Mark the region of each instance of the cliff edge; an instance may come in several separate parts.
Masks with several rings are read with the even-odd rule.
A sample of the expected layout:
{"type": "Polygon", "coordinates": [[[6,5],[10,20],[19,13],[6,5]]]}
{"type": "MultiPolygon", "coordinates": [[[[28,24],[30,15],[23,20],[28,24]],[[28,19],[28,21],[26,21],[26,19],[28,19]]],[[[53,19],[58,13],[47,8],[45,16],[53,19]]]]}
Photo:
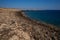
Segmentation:
{"type": "Polygon", "coordinates": [[[37,22],[33,20],[30,19],[23,14],[25,13],[20,10],[16,9],[11,9],[7,8],[9,9],[5,8],[0,8],[0,40],[60,40],[60,28],[55,27],[51,25],[45,23],[37,22]]]}

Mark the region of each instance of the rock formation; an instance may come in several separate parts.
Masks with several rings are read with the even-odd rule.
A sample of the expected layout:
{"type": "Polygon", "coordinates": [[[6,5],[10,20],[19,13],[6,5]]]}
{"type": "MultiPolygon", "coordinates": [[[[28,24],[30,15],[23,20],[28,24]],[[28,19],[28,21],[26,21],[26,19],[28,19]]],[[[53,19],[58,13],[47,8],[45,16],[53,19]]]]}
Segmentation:
{"type": "Polygon", "coordinates": [[[22,11],[20,10],[15,9],[11,9],[7,8],[9,9],[4,8],[0,8],[0,40],[60,40],[60,28],[58,28],[49,24],[44,23],[35,21],[30,19],[24,15],[22,11]]]}

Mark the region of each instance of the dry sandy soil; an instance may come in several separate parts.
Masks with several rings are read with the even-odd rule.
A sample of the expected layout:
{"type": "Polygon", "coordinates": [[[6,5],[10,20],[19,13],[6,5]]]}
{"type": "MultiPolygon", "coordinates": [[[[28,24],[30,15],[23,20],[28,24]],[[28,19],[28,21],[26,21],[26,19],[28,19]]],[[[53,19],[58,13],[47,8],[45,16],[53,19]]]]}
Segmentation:
{"type": "Polygon", "coordinates": [[[60,40],[60,28],[58,28],[49,24],[44,23],[42,22],[38,22],[31,19],[30,19],[23,14],[25,13],[20,10],[16,9],[11,9],[7,8],[9,9],[5,8],[0,8],[0,40],[60,40]]]}

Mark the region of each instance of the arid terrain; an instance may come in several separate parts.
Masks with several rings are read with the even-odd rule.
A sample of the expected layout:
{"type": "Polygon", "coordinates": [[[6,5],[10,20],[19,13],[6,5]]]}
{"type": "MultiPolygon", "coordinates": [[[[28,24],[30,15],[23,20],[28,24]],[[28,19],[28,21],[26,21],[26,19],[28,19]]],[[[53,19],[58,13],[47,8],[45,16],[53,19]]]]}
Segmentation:
{"type": "Polygon", "coordinates": [[[41,22],[35,21],[31,19],[29,19],[26,15],[25,17],[24,12],[21,11],[23,10],[14,9],[4,8],[0,8],[0,40],[60,40],[60,28],[58,28],[52,25],[41,22]]]}

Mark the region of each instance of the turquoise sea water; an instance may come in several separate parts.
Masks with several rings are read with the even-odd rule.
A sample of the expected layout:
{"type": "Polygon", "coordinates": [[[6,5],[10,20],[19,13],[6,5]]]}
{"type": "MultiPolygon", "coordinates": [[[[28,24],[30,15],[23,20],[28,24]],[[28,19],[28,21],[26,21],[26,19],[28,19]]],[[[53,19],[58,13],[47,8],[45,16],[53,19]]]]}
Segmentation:
{"type": "Polygon", "coordinates": [[[27,16],[29,16],[29,18],[41,21],[51,24],[55,25],[60,26],[60,10],[34,10],[36,11],[30,10],[26,10],[24,11],[27,16]]]}

